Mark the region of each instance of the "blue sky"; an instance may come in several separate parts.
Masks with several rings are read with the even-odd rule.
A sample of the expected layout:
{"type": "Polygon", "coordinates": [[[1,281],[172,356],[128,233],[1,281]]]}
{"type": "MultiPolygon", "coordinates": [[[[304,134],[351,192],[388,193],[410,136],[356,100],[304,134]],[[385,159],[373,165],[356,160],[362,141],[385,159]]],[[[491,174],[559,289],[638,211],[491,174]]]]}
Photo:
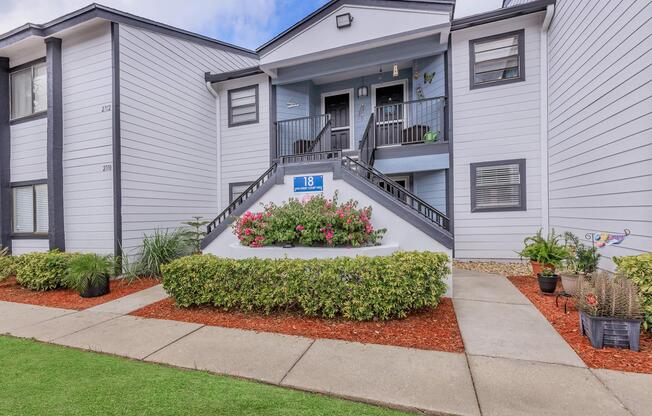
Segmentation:
{"type": "MultiPolygon", "coordinates": [[[[140,16],[249,48],[255,48],[298,21],[328,1],[326,0],[136,0],[96,0],[101,4],[140,16]]],[[[43,23],[87,5],[93,0],[0,0],[0,34],[26,23],[43,23]]],[[[457,0],[456,17],[482,12],[500,7],[501,0],[457,0]]]]}

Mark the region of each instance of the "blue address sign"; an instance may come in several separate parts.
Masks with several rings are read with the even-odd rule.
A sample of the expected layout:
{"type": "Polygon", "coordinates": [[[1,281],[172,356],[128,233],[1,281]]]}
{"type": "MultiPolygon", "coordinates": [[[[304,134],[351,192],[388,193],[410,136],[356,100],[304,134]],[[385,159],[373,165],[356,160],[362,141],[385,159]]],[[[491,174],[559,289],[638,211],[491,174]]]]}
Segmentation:
{"type": "Polygon", "coordinates": [[[314,175],[310,176],[296,176],[293,183],[294,187],[294,192],[319,192],[323,191],[323,175],[314,175]]]}

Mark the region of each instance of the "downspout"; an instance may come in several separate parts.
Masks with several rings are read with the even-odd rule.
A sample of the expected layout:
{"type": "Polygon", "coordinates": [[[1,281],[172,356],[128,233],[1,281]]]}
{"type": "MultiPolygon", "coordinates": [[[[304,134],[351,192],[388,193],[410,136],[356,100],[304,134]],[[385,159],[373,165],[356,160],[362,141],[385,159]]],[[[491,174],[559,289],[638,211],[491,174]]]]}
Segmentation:
{"type": "Polygon", "coordinates": [[[206,81],[206,87],[215,100],[216,128],[216,141],[217,139],[216,148],[217,150],[216,159],[217,205],[217,211],[222,212],[222,204],[221,161],[221,156],[222,152],[221,145],[221,122],[220,101],[220,97],[213,87],[211,82],[206,81]]]}
{"type": "Polygon", "coordinates": [[[541,166],[541,204],[542,226],[543,232],[547,235],[550,229],[549,218],[549,170],[548,147],[548,32],[554,13],[555,8],[553,4],[547,6],[540,37],[540,126],[541,166]]]}

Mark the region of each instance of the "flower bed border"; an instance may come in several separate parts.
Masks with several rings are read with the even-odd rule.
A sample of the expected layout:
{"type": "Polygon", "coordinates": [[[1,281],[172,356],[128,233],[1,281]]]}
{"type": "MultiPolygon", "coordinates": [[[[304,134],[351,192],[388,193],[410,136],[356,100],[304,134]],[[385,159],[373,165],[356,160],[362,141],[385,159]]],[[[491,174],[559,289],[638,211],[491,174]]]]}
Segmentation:
{"type": "Polygon", "coordinates": [[[540,294],[536,279],[531,276],[507,276],[511,283],[529,299],[580,357],[590,368],[599,368],[632,372],[652,374],[652,333],[641,332],[640,345],[640,352],[635,352],[630,350],[610,348],[598,349],[592,347],[588,338],[581,334],[579,324],[579,312],[572,306],[572,300],[568,299],[568,313],[564,313],[563,300],[560,300],[559,307],[555,305],[555,296],[545,296],[540,294]]]}
{"type": "Polygon", "coordinates": [[[0,301],[11,302],[68,309],[82,310],[112,301],[156,285],[160,283],[157,279],[149,278],[141,278],[129,284],[124,280],[111,280],[111,290],[107,295],[91,298],[82,298],[77,291],[71,289],[61,288],[45,291],[33,291],[20,286],[16,281],[15,276],[0,282],[0,301]]]}
{"type": "Polygon", "coordinates": [[[215,326],[284,334],[319,339],[334,339],[355,342],[396,346],[457,353],[464,353],[464,347],[451,299],[444,297],[436,308],[429,308],[409,314],[407,318],[384,321],[352,321],[341,319],[328,319],[307,317],[291,313],[278,313],[267,315],[256,313],[245,313],[236,311],[226,312],[210,306],[178,308],[170,297],[130,313],[134,316],[171,320],[215,326]]]}

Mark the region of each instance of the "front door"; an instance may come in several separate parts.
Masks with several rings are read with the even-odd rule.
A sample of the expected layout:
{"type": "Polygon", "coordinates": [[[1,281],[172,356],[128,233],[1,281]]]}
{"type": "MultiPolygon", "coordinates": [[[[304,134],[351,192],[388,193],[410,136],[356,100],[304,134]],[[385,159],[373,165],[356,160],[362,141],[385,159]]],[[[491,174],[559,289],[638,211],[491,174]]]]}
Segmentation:
{"type": "Polygon", "coordinates": [[[333,95],[324,97],[324,103],[325,113],[330,115],[331,125],[331,141],[333,149],[348,149],[350,146],[350,98],[349,93],[342,93],[344,94],[333,95]]]}
{"type": "Polygon", "coordinates": [[[378,127],[378,132],[377,143],[380,145],[402,144],[402,138],[404,119],[404,111],[403,104],[405,97],[404,85],[402,83],[384,87],[380,87],[375,89],[376,101],[376,120],[378,127]]]}

